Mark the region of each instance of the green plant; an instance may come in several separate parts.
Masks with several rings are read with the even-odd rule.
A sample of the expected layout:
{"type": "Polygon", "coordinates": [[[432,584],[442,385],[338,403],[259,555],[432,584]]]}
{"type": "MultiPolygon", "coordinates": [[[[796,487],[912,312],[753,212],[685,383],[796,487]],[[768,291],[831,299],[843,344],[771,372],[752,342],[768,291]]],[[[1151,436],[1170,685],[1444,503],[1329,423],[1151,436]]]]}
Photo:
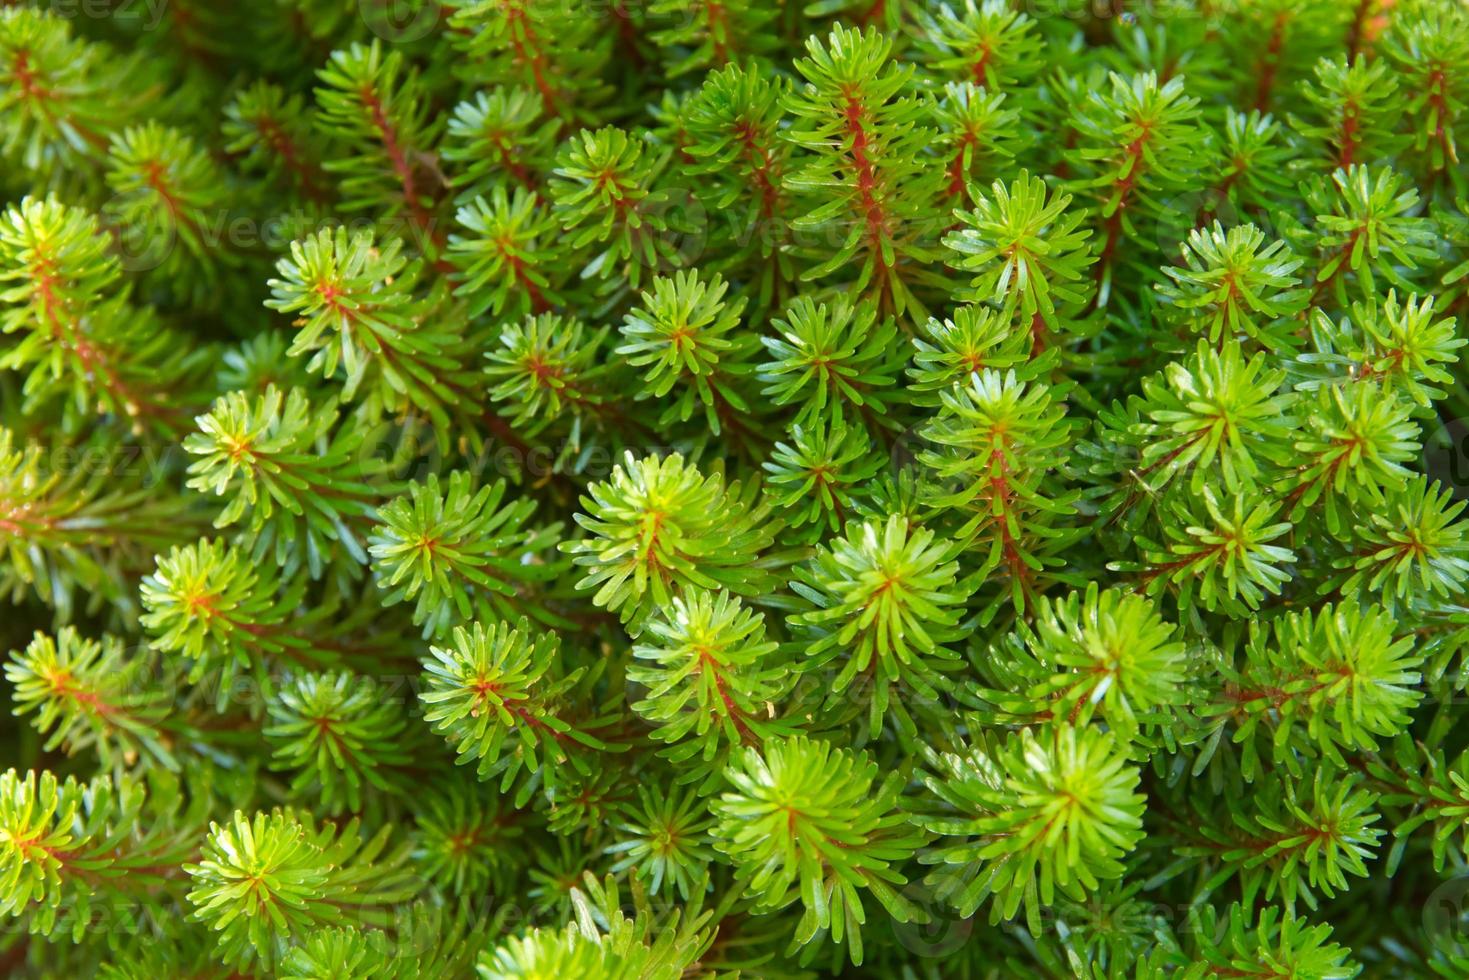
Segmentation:
{"type": "Polygon", "coordinates": [[[1206,0],[1027,7],[1003,0],[275,0],[269,3],[0,1],[0,593],[7,724],[0,731],[0,975],[46,980],[511,978],[1077,977],[1087,980],[1469,976],[1460,900],[1469,863],[1469,534],[1462,327],[1469,307],[1469,11],[1451,0],[1206,0]]]}

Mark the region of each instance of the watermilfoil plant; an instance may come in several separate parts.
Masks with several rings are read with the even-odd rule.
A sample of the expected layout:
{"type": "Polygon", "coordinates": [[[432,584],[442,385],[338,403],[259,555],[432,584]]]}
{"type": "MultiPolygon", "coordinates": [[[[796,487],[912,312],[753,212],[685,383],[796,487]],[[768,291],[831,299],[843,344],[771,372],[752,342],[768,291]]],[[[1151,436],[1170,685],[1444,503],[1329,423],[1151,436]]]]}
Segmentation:
{"type": "Polygon", "coordinates": [[[607,2],[463,0],[102,3],[0,2],[0,571],[5,760],[0,773],[0,974],[36,978],[815,978],[1469,977],[1469,749],[1469,472],[1463,327],[1469,305],[1469,10],[1454,0],[1178,0],[1137,12],[982,0],[607,2]]]}

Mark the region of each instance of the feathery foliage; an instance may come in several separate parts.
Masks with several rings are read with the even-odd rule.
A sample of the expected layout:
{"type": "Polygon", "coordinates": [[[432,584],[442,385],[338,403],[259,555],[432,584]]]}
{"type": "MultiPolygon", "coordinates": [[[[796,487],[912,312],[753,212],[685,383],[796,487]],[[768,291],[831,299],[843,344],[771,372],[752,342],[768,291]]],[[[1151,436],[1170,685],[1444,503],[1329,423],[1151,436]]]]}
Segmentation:
{"type": "Polygon", "coordinates": [[[1469,296],[1469,9],[1455,0],[1171,0],[1167,4],[1019,4],[1003,0],[271,0],[0,1],[0,622],[8,721],[0,735],[0,975],[38,980],[624,978],[1169,980],[1469,976],[1469,699],[1469,379],[1462,351],[1469,296]]]}

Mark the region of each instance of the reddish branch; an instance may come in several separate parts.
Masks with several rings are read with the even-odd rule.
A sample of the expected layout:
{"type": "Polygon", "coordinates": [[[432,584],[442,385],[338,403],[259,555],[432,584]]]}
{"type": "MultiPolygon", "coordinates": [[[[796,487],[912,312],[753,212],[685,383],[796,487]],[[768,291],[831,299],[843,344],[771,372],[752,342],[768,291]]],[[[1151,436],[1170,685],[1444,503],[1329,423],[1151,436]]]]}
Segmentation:
{"type": "Polygon", "coordinates": [[[864,106],[849,93],[845,100],[844,113],[847,133],[851,141],[851,154],[858,195],[858,215],[865,223],[870,255],[875,267],[877,281],[884,281],[889,270],[883,256],[883,245],[887,231],[887,219],[877,195],[880,179],[875,164],[868,157],[870,138],[862,120],[864,106]]]}
{"type": "Polygon", "coordinates": [[[1360,143],[1359,138],[1360,125],[1358,115],[1359,109],[1354,99],[1349,99],[1344,107],[1340,133],[1340,148],[1337,161],[1337,167],[1345,169],[1351,166],[1360,143]]]}
{"type": "MultiPolygon", "coordinates": [[[[1095,276],[1100,283],[1110,268],[1121,236],[1123,214],[1130,201],[1131,196],[1144,163],[1144,152],[1151,135],[1151,122],[1144,120],[1138,124],[1142,132],[1125,149],[1126,160],[1124,167],[1126,174],[1116,185],[1114,195],[1114,206],[1104,222],[1104,242],[1096,267],[1095,276]]],[[[1098,298],[1100,304],[1102,295],[1099,290],[1098,298]]]]}
{"type": "Polygon", "coordinates": [[[708,33],[713,49],[713,56],[717,66],[723,66],[729,63],[729,44],[728,40],[729,28],[727,13],[723,3],[718,0],[706,0],[705,5],[708,27],[708,33]]]}
{"type": "Polygon", "coordinates": [[[1031,571],[1020,552],[1019,543],[1010,530],[1009,519],[1014,512],[1013,507],[1014,501],[1013,492],[1009,479],[1009,469],[1004,438],[992,449],[987,466],[992,474],[989,479],[990,489],[988,499],[991,505],[985,509],[994,515],[990,524],[998,532],[1003,560],[1012,578],[1017,581],[1028,596],[1033,592],[1031,571]],[[994,514],[997,505],[999,513],[994,514]]]}
{"type": "Polygon", "coordinates": [[[129,415],[154,418],[166,423],[178,413],[173,407],[143,399],[120,377],[110,358],[84,335],[78,318],[74,317],[55,293],[59,278],[54,271],[52,260],[38,251],[38,256],[32,268],[42,317],[54,341],[75,355],[89,377],[100,374],[104,386],[120,403],[129,415]]]}
{"type": "Polygon", "coordinates": [[[1284,44],[1286,28],[1289,22],[1289,14],[1282,12],[1276,15],[1265,51],[1257,65],[1258,80],[1255,103],[1255,108],[1263,113],[1268,109],[1284,44]]]}
{"type": "Polygon", "coordinates": [[[524,290],[531,303],[531,308],[534,313],[542,313],[550,310],[550,304],[530,276],[526,272],[527,266],[525,261],[515,250],[513,241],[506,234],[491,240],[501,259],[510,270],[512,278],[516,286],[524,290]]]}
{"type": "MultiPolygon", "coordinates": [[[[56,93],[39,81],[39,76],[30,67],[31,51],[22,49],[16,53],[11,69],[17,87],[39,114],[54,126],[59,126],[58,119],[49,104],[55,101],[56,93]]],[[[95,149],[105,152],[109,147],[108,140],[74,118],[68,117],[64,120],[67,127],[74,131],[95,149]]]]}
{"type": "Polygon", "coordinates": [[[1450,112],[1447,99],[1447,88],[1446,69],[1443,64],[1437,64],[1429,73],[1427,80],[1427,102],[1431,115],[1436,121],[1433,137],[1440,144],[1445,166],[1432,174],[1435,180],[1442,176],[1448,165],[1459,162],[1446,123],[1450,116],[1450,112]]]}
{"type": "Polygon", "coordinates": [[[956,198],[963,202],[968,202],[965,160],[967,152],[978,143],[973,133],[966,132],[958,138],[957,148],[946,169],[948,180],[946,191],[950,197],[956,198]]]}
{"type": "Polygon", "coordinates": [[[1349,26],[1347,38],[1347,59],[1348,65],[1355,59],[1361,48],[1364,39],[1369,17],[1374,6],[1374,0],[1358,0],[1352,21],[1349,26]]]}
{"type": "MultiPolygon", "coordinates": [[[[415,170],[395,125],[389,118],[380,98],[371,87],[365,86],[359,90],[359,94],[368,110],[390,164],[401,183],[403,196],[414,225],[438,247],[445,245],[445,235],[421,199],[415,170]]],[[[435,265],[442,272],[452,271],[453,266],[440,258],[435,265]]]]}
{"type": "Polygon", "coordinates": [[[324,202],[329,198],[326,189],[322,183],[323,177],[320,168],[307,160],[291,137],[275,119],[262,115],[254,121],[256,131],[266,143],[281,159],[287,170],[295,176],[304,193],[314,201],[324,202]]]}
{"type": "Polygon", "coordinates": [[[514,148],[504,131],[485,135],[498,156],[500,165],[521,185],[532,191],[536,188],[535,178],[527,166],[516,158],[514,148]]]}
{"type": "Polygon", "coordinates": [[[759,193],[762,218],[769,220],[775,217],[779,200],[780,174],[767,149],[758,143],[756,129],[752,123],[742,120],[735,126],[735,134],[741,146],[743,156],[752,168],[751,176],[759,193]]]}
{"type": "Polygon", "coordinates": [[[989,64],[993,54],[993,50],[988,42],[981,42],[978,51],[978,57],[971,63],[970,72],[973,84],[980,87],[986,87],[989,64]]]}
{"type": "Polygon", "coordinates": [[[529,68],[535,87],[541,96],[548,112],[556,113],[559,100],[554,89],[547,80],[549,64],[547,57],[524,6],[519,3],[512,3],[504,6],[504,11],[515,59],[519,63],[529,68]]]}
{"type": "Polygon", "coordinates": [[[699,671],[709,677],[724,707],[726,716],[732,721],[743,744],[756,744],[759,740],[746,721],[747,715],[733,700],[727,692],[725,679],[723,675],[723,667],[711,654],[706,647],[697,648],[699,671]]]}

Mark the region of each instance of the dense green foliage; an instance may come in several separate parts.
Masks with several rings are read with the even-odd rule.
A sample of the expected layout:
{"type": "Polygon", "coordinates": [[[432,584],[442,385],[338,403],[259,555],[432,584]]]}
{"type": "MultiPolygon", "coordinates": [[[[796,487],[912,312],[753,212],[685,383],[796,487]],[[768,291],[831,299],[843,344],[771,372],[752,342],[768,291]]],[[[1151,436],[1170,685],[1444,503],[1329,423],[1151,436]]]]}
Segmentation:
{"type": "Polygon", "coordinates": [[[1163,0],[1151,5],[991,0],[0,0],[0,569],[5,758],[0,774],[0,975],[41,978],[815,978],[1469,977],[1469,365],[1461,337],[1469,296],[1469,9],[1457,0],[1163,0]]]}

